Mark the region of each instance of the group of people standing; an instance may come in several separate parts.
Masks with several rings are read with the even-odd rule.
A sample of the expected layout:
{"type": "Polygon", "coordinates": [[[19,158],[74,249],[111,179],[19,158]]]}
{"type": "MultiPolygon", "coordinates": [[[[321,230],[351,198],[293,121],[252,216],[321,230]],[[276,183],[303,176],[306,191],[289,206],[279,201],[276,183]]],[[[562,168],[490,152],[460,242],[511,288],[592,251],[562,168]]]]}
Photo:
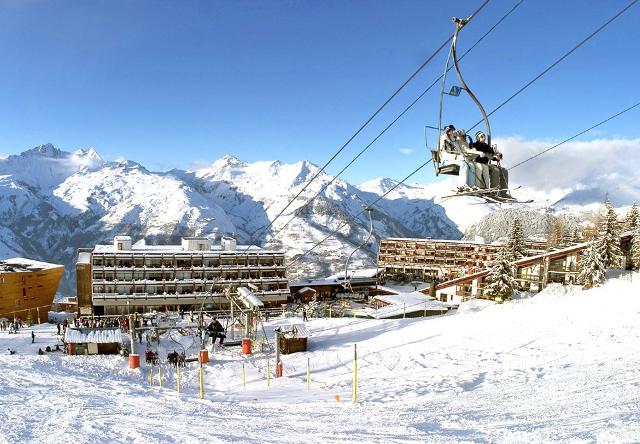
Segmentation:
{"type": "Polygon", "coordinates": [[[501,167],[502,154],[496,148],[488,143],[486,135],[481,131],[477,132],[475,141],[462,130],[457,131],[453,125],[448,125],[441,136],[440,140],[441,160],[446,163],[454,162],[460,165],[459,175],[461,179],[461,186],[467,187],[471,189],[488,189],[503,190],[508,187],[507,170],[501,167]]]}
{"type": "Polygon", "coordinates": [[[21,319],[17,319],[19,320],[14,320],[13,322],[9,322],[4,320],[0,321],[0,331],[8,331],[9,334],[17,334],[19,328],[23,328],[24,324],[21,319]]]}

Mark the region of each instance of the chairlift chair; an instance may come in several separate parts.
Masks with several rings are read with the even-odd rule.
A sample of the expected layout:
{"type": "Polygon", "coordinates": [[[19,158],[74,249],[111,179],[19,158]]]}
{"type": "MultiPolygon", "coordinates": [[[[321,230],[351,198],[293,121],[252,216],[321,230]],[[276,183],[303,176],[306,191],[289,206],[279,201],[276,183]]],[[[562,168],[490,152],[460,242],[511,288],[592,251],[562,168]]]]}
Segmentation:
{"type": "Polygon", "coordinates": [[[453,17],[455,28],[442,79],[440,95],[440,106],[438,120],[438,127],[425,127],[425,141],[428,128],[437,129],[439,137],[437,147],[431,151],[432,159],[436,175],[451,175],[460,177],[460,185],[451,196],[443,196],[443,198],[462,196],[473,196],[481,198],[490,203],[515,203],[519,201],[511,196],[508,180],[508,171],[500,165],[501,155],[491,143],[491,129],[488,117],[480,101],[470,89],[461,74],[456,49],[459,33],[472,17],[462,19],[453,17]],[[445,141],[442,119],[445,95],[454,96],[459,96],[461,91],[465,91],[474,102],[481,112],[485,126],[486,144],[493,149],[493,153],[483,152],[475,149],[471,144],[472,138],[463,131],[454,132],[454,139],[445,141]],[[452,86],[449,92],[445,92],[447,74],[450,69],[451,61],[462,86],[452,86]],[[476,161],[481,157],[489,157],[486,163],[476,161]]]}

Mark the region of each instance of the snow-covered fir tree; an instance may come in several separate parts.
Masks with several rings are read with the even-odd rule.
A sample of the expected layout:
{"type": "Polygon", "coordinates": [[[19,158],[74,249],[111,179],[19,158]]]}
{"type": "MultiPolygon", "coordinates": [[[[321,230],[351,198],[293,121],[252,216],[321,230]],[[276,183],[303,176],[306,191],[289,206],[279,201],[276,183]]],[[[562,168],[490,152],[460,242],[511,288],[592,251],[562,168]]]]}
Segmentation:
{"type": "Polygon", "coordinates": [[[579,228],[576,227],[571,233],[570,244],[574,244],[582,242],[582,234],[579,228]]]}
{"type": "Polygon", "coordinates": [[[506,247],[500,250],[492,265],[491,270],[485,279],[486,284],[484,292],[485,296],[496,301],[501,302],[507,300],[512,297],[513,291],[519,286],[514,276],[514,270],[512,264],[513,258],[508,248],[506,247]]]}
{"type": "Polygon", "coordinates": [[[603,283],[605,279],[606,268],[603,261],[601,253],[602,247],[602,240],[594,240],[584,252],[581,257],[578,266],[580,271],[577,277],[578,283],[582,284],[584,289],[588,289],[603,283]]]}
{"type": "Polygon", "coordinates": [[[623,228],[626,231],[635,231],[639,227],[640,223],[640,211],[637,206],[635,202],[634,202],[628,212],[626,216],[623,228]]]}
{"type": "Polygon", "coordinates": [[[524,237],[521,223],[519,219],[514,219],[506,245],[508,255],[513,259],[510,260],[516,260],[526,256],[526,246],[524,241],[524,237]]]}
{"type": "Polygon", "coordinates": [[[631,244],[630,255],[631,265],[634,270],[639,271],[640,269],[640,227],[637,227],[633,235],[631,244]]]}
{"type": "Polygon", "coordinates": [[[600,256],[603,264],[605,268],[616,267],[620,265],[622,257],[622,252],[620,248],[620,241],[619,226],[616,213],[608,199],[604,204],[604,213],[598,231],[596,239],[596,245],[598,245],[600,256]]]}

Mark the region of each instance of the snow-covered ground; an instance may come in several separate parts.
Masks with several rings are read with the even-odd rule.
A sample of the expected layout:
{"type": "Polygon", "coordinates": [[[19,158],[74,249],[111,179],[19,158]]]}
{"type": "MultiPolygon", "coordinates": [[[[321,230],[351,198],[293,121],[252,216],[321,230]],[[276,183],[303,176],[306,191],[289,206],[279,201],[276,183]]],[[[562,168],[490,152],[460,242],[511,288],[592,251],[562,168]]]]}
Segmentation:
{"type": "MultiPolygon", "coordinates": [[[[211,442],[389,442],[470,441],[513,442],[576,441],[638,442],[640,434],[640,275],[632,282],[616,278],[600,288],[582,292],[578,287],[550,286],[541,294],[499,305],[475,301],[462,305],[458,313],[422,319],[370,320],[348,318],[312,320],[306,324],[312,334],[309,352],[284,356],[284,378],[266,380],[267,357],[259,353],[245,359],[235,347],[216,350],[205,371],[206,391],[204,400],[198,399],[198,366],[192,363],[183,373],[183,393],[177,394],[173,372],[165,367],[164,388],[149,384],[149,367],[130,371],[124,358],[109,356],[67,357],[60,354],[35,355],[36,348],[55,343],[55,326],[36,326],[36,344],[32,345],[29,328],[16,335],[0,334],[0,349],[15,348],[18,354],[0,356],[0,439],[9,442],[144,442],[148,441],[211,442]],[[358,344],[358,403],[351,404],[353,344],[358,344]],[[311,391],[306,390],[307,359],[311,367],[311,391]],[[242,363],[246,368],[246,388],[242,383],[242,363]]],[[[192,338],[173,338],[185,345],[192,338]]]]}

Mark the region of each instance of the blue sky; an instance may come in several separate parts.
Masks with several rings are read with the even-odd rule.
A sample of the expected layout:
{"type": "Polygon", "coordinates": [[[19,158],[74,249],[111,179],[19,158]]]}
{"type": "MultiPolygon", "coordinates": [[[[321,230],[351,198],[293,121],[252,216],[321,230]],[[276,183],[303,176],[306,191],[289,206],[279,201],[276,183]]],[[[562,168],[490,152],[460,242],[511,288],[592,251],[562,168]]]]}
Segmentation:
{"type": "MultiPolygon", "coordinates": [[[[7,156],[49,142],[67,151],[93,146],[107,160],[123,157],[141,163],[152,170],[185,169],[211,162],[227,153],[248,161],[277,159],[289,162],[306,159],[321,166],[454,29],[449,17],[471,13],[481,1],[200,1],[0,1],[0,154],[7,156]]],[[[527,140],[561,140],[640,100],[636,85],[639,70],[640,6],[636,6],[491,118],[494,137],[519,136],[527,140]]],[[[566,0],[558,1],[527,0],[461,63],[468,84],[490,110],[629,2],[625,1],[566,0]]],[[[438,95],[435,88],[344,176],[354,184],[377,176],[401,178],[426,159],[422,126],[437,124],[438,95]]],[[[327,171],[336,172],[402,109],[441,73],[447,53],[442,52],[347,150],[327,171]]],[[[492,0],[463,32],[459,46],[462,52],[517,1],[492,0]]],[[[640,138],[639,111],[634,111],[582,138],[640,138]]],[[[444,119],[466,128],[479,119],[478,112],[467,97],[447,99],[444,119]]],[[[414,178],[422,183],[433,180],[431,169],[414,178]]]]}

